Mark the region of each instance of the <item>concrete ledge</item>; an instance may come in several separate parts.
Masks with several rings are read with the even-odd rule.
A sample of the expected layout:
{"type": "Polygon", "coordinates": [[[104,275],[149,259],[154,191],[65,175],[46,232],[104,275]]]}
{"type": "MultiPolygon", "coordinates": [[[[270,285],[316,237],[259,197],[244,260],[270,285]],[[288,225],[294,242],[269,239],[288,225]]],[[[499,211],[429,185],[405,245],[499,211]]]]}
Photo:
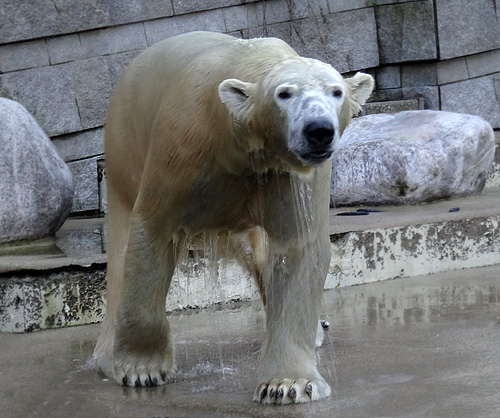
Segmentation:
{"type": "Polygon", "coordinates": [[[363,216],[339,217],[338,213],[353,211],[357,208],[346,208],[331,210],[330,215],[332,257],[330,269],[325,288],[330,288],[353,285],[402,277],[409,277],[466,268],[495,265],[500,263],[500,232],[499,228],[500,216],[500,194],[497,188],[483,191],[482,196],[444,201],[431,204],[414,206],[380,207],[383,212],[363,216]],[[458,211],[448,212],[458,207],[458,211]]]}
{"type": "Polygon", "coordinates": [[[38,271],[34,270],[11,276],[0,275],[0,331],[19,332],[27,332],[42,329],[55,328],[92,323],[102,321],[105,309],[105,265],[101,264],[84,268],[76,266],[72,266],[56,271],[38,271]]]}
{"type": "MultiPolygon", "coordinates": [[[[360,216],[336,216],[342,212],[355,211],[356,208],[333,209],[330,213],[330,229],[332,260],[325,288],[334,288],[402,277],[410,277],[467,268],[500,264],[500,189],[488,189],[479,196],[416,206],[380,207],[383,212],[360,216]],[[459,211],[448,211],[459,207],[459,211]]],[[[106,224],[103,219],[70,219],[57,234],[56,239],[38,243],[37,247],[0,248],[0,331],[20,332],[96,322],[102,319],[105,304],[106,244],[107,239],[106,224]]],[[[190,251],[185,261],[176,270],[165,308],[170,311],[259,298],[258,290],[249,274],[234,260],[221,260],[203,251],[190,251]]]]}
{"type": "Polygon", "coordinates": [[[404,277],[411,277],[467,268],[489,266],[500,263],[500,215],[495,216],[427,224],[335,234],[331,236],[332,248],[332,260],[326,285],[326,289],[404,277]]]}

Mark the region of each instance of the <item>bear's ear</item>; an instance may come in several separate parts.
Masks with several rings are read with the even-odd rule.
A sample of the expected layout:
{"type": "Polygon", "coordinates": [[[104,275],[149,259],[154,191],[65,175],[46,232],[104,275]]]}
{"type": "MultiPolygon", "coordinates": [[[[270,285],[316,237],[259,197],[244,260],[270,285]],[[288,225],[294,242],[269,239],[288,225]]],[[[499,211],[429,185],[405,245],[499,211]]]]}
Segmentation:
{"type": "Polygon", "coordinates": [[[238,120],[242,119],[244,120],[250,108],[250,97],[255,89],[255,83],[244,82],[237,79],[226,79],[219,84],[218,93],[221,100],[225,105],[231,114],[238,120]]]}
{"type": "Polygon", "coordinates": [[[373,77],[367,74],[358,72],[351,78],[345,79],[345,81],[348,85],[351,91],[350,98],[350,103],[351,111],[352,115],[356,115],[361,110],[361,106],[365,104],[372,92],[374,87],[374,82],[373,77]]]}

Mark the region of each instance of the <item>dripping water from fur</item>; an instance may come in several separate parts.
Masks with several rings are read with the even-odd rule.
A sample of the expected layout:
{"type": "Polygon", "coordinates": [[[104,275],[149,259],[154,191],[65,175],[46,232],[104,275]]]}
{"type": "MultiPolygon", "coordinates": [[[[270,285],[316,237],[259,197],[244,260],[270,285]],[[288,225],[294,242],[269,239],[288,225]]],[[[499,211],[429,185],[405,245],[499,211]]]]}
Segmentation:
{"type": "MultiPolygon", "coordinates": [[[[222,391],[229,392],[238,388],[243,389],[238,371],[241,358],[233,353],[235,346],[249,347],[243,353],[242,358],[255,358],[256,346],[259,340],[248,341],[247,335],[248,327],[242,329],[237,325],[243,321],[249,323],[248,319],[241,317],[247,315],[251,299],[256,303],[258,292],[248,276],[236,284],[234,276],[242,277],[244,270],[231,256],[232,250],[229,237],[225,233],[217,234],[204,233],[200,236],[189,239],[186,243],[186,251],[182,252],[173,280],[178,282],[179,286],[185,292],[181,296],[170,293],[167,299],[167,307],[171,298],[187,309],[170,313],[175,335],[178,367],[174,379],[185,380],[192,380],[193,392],[202,392],[216,389],[222,391]],[[204,315],[203,323],[207,324],[206,317],[210,317],[210,328],[194,329],[184,324],[191,324],[197,315],[204,315]],[[214,299],[219,302],[210,304],[214,299]]],[[[256,319],[263,314],[260,308],[252,308],[249,327],[255,327],[256,323],[262,323],[262,319],[256,319]]]]}
{"type": "MultiPolygon", "coordinates": [[[[203,233],[200,237],[187,240],[186,244],[187,251],[183,251],[174,277],[186,291],[184,304],[191,308],[178,316],[179,329],[172,332],[176,337],[178,372],[176,379],[193,378],[194,387],[201,391],[216,387],[222,390],[232,390],[248,383],[238,380],[238,369],[248,365],[240,366],[241,358],[234,354],[229,345],[247,347],[245,357],[253,358],[256,364],[265,334],[265,317],[254,280],[244,264],[236,262],[233,256],[236,241],[238,250],[251,255],[249,243],[235,234],[231,237],[224,233],[216,234],[203,233]],[[183,318],[197,314],[210,315],[213,319],[209,337],[206,329],[199,333],[199,338],[182,328],[183,318]],[[246,321],[249,326],[243,330],[231,324],[233,316],[234,322],[241,321],[241,315],[249,315],[246,321]],[[194,382],[200,374],[211,378],[209,386],[204,379],[198,384],[194,382]],[[210,300],[207,291],[219,302],[214,305],[203,305],[210,300]],[[197,346],[210,346],[208,358],[205,352],[196,349],[197,346]],[[196,303],[195,297],[204,291],[206,298],[201,298],[201,304],[196,303]],[[252,329],[252,339],[248,340],[247,330],[252,329]],[[182,366],[183,362],[190,363],[188,367],[182,366]],[[199,307],[206,307],[201,312],[199,307]]],[[[294,208],[293,219],[282,217],[278,222],[292,223],[300,240],[306,240],[313,231],[314,218],[312,214],[312,186],[307,182],[301,182],[299,177],[292,175],[287,180],[293,192],[288,198],[294,208]]],[[[279,260],[281,281],[290,274],[287,257],[283,254],[279,260]]],[[[300,255],[313,263],[320,248],[312,245],[300,255]]],[[[328,365],[333,359],[318,359],[322,368],[327,368],[329,380],[334,382],[336,373],[328,365]]],[[[310,292],[308,277],[303,277],[299,293],[310,292]]],[[[316,328],[310,330],[309,339],[313,339],[316,332],[316,328]]],[[[288,197],[278,191],[277,199],[285,199],[288,197]]],[[[260,176],[258,185],[263,186],[266,179],[260,176]]],[[[269,178],[280,176],[278,173],[268,174],[269,178]]],[[[308,272],[316,272],[314,264],[308,272]]],[[[279,279],[273,276],[272,280],[279,279]]]]}

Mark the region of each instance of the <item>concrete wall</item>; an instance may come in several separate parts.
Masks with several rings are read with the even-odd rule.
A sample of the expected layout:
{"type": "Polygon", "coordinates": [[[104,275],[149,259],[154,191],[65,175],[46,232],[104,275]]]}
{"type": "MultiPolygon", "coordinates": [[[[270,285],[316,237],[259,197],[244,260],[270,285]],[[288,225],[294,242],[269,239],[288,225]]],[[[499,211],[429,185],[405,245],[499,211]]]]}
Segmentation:
{"type": "Polygon", "coordinates": [[[98,162],[104,158],[103,127],[107,104],[113,87],[124,68],[135,55],[148,46],[172,35],[194,30],[206,30],[229,33],[239,37],[276,36],[288,41],[299,53],[329,62],[343,73],[364,70],[376,75],[377,87],[373,100],[389,100],[423,98],[427,108],[448,110],[481,115],[496,128],[500,128],[500,44],[500,0],[173,0],[3,0],[0,4],[0,95],[19,101],[31,112],[52,139],[74,174],[77,186],[73,210],[77,212],[99,210],[98,162]]]}

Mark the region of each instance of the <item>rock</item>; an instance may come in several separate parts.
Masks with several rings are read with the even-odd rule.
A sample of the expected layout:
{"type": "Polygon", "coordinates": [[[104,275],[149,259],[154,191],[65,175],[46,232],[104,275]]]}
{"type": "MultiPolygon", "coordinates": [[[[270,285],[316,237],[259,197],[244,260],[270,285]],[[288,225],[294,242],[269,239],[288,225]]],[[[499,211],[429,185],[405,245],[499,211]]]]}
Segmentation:
{"type": "Polygon", "coordinates": [[[29,239],[38,239],[55,233],[69,214],[72,206],[74,185],[70,170],[59,156],[51,141],[24,107],[16,102],[0,97],[0,243],[29,239]]]}
{"type": "Polygon", "coordinates": [[[429,110],[423,110],[386,114],[370,115],[354,119],[345,131],[336,147],[333,157],[331,201],[333,206],[397,204],[415,204],[449,198],[480,194],[485,185],[487,177],[493,161],[495,150],[493,130],[487,122],[478,116],[429,110]]]}

